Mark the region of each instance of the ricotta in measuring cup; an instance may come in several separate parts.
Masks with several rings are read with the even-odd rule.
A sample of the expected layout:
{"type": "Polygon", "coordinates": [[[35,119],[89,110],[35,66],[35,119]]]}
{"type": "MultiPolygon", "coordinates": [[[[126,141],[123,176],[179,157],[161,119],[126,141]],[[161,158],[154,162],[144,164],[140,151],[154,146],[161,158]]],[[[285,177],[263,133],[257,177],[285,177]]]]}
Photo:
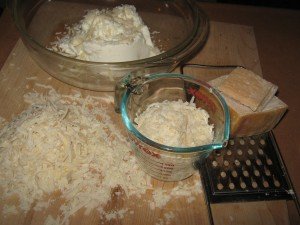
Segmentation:
{"type": "Polygon", "coordinates": [[[87,61],[100,62],[119,62],[136,60],[151,57],[159,54],[160,50],[156,47],[154,45],[151,39],[149,30],[136,11],[135,7],[131,5],[124,5],[116,7],[111,10],[107,9],[100,10],[96,9],[88,11],[82,20],[77,24],[71,27],[68,27],[68,31],[64,35],[51,45],[51,49],[61,54],[74,58],[87,61]]]}

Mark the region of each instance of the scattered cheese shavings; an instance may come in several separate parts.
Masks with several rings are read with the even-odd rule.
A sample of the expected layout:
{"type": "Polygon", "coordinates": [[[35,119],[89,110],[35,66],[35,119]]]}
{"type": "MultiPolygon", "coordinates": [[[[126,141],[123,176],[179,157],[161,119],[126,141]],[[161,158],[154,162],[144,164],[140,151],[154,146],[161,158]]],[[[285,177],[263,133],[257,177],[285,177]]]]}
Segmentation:
{"type": "Polygon", "coordinates": [[[155,205],[155,207],[162,208],[170,201],[171,197],[171,195],[167,194],[167,191],[162,189],[157,189],[153,191],[153,198],[155,205]]]}
{"type": "Polygon", "coordinates": [[[202,193],[201,185],[200,180],[200,176],[198,181],[198,179],[194,179],[193,183],[185,183],[181,181],[180,181],[176,184],[170,192],[161,188],[155,188],[152,193],[153,197],[153,201],[150,201],[150,209],[153,210],[156,208],[164,208],[168,202],[172,199],[173,199],[181,197],[185,197],[187,198],[187,202],[190,203],[196,200],[194,194],[198,194],[202,193]]]}
{"type": "Polygon", "coordinates": [[[44,225],[60,225],[60,221],[58,216],[56,219],[54,218],[50,215],[48,215],[44,223],[44,225]]]}
{"type": "Polygon", "coordinates": [[[170,221],[175,218],[175,214],[171,211],[172,212],[168,212],[164,214],[164,217],[167,225],[170,224],[170,221]]]}
{"type": "MultiPolygon", "coordinates": [[[[4,198],[16,194],[20,196],[20,208],[27,212],[35,200],[41,201],[44,195],[59,190],[66,202],[61,208],[64,216],[63,222],[67,221],[67,218],[75,213],[80,209],[84,207],[88,210],[99,207],[103,207],[111,198],[111,189],[121,185],[127,198],[133,195],[141,195],[151,188],[148,176],[140,170],[132,154],[129,143],[111,121],[105,108],[97,105],[97,101],[91,97],[84,98],[68,96],[77,101],[67,104],[70,99],[63,99],[52,89],[47,97],[36,93],[30,93],[24,97],[27,102],[35,101],[28,109],[10,123],[0,130],[0,149],[1,153],[0,176],[0,184],[4,190],[4,198]]],[[[44,204],[40,203],[36,210],[44,204]]]]}
{"type": "Polygon", "coordinates": [[[38,79],[37,76],[33,76],[29,77],[26,77],[26,80],[37,80],[38,79]]]}
{"type": "Polygon", "coordinates": [[[0,129],[5,126],[7,122],[4,118],[0,116],[0,129]]]}
{"type": "Polygon", "coordinates": [[[108,212],[105,216],[106,220],[119,219],[120,219],[124,218],[124,214],[129,210],[126,209],[120,209],[122,210],[113,211],[109,213],[108,212]]]}
{"type": "Polygon", "coordinates": [[[54,200],[49,200],[47,201],[41,201],[36,203],[33,209],[36,211],[41,211],[48,208],[52,203],[54,200]]]}
{"type": "Polygon", "coordinates": [[[169,212],[167,212],[163,214],[163,218],[159,218],[157,223],[154,225],[169,225],[174,218],[175,218],[175,214],[171,211],[169,212]]]}
{"type": "Polygon", "coordinates": [[[2,213],[5,215],[13,215],[18,214],[18,211],[15,205],[4,205],[2,213]]]}

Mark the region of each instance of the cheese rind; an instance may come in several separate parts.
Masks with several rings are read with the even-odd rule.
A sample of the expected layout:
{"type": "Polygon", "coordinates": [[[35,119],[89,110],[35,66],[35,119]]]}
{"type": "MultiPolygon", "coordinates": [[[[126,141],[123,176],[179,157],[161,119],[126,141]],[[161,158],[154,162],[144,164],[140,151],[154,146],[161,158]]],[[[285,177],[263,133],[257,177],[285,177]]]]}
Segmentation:
{"type": "Polygon", "coordinates": [[[285,113],[287,109],[287,105],[278,98],[275,95],[268,104],[262,111],[258,112],[253,112],[246,107],[242,105],[238,104],[232,100],[225,97],[225,100],[229,106],[231,119],[231,136],[249,136],[266,132],[272,130],[278,123],[285,113]]]}

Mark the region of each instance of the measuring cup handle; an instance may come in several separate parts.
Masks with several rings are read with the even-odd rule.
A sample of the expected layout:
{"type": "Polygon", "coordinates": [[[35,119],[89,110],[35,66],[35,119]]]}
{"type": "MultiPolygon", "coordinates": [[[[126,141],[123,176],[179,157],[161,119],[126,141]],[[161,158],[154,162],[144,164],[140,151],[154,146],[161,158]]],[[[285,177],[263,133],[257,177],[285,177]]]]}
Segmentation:
{"type": "Polygon", "coordinates": [[[144,72],[139,70],[137,71],[133,71],[126,75],[118,82],[117,83],[115,87],[114,104],[115,112],[120,113],[120,107],[122,99],[122,98],[127,90],[132,91],[136,88],[135,87],[144,82],[147,78],[147,75],[149,74],[142,73],[144,72]]]}

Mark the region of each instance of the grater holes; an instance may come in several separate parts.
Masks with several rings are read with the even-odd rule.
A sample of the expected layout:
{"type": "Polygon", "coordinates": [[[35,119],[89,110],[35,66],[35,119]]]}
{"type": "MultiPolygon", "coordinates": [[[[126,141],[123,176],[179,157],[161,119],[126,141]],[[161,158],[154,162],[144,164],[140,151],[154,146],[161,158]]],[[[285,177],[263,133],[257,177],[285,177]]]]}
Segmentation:
{"type": "Polygon", "coordinates": [[[254,174],[257,178],[258,177],[260,176],[260,172],[256,169],[254,170],[254,174]]]}
{"type": "Polygon", "coordinates": [[[251,139],[250,142],[251,145],[255,145],[255,140],[251,139]]]}
{"type": "Polygon", "coordinates": [[[253,155],[253,150],[252,149],[248,149],[247,153],[250,155],[253,155]]]}
{"type": "Polygon", "coordinates": [[[244,177],[249,177],[249,172],[246,170],[244,170],[243,173],[244,177]]]}
{"type": "Polygon", "coordinates": [[[226,178],[227,175],[226,172],[222,171],[220,174],[220,175],[222,178],[226,178]]]}
{"type": "Polygon", "coordinates": [[[251,184],[253,188],[257,188],[258,186],[257,182],[256,181],[252,181],[251,184]]]}
{"type": "Polygon", "coordinates": [[[235,178],[238,176],[237,171],[233,170],[231,173],[231,175],[235,178]]]}
{"type": "Polygon", "coordinates": [[[240,186],[243,190],[244,189],[247,187],[245,182],[240,182],[240,186]]]}
{"type": "Polygon", "coordinates": [[[246,161],[246,165],[249,166],[251,166],[251,162],[248,158],[246,161]]]}
{"type": "Polygon", "coordinates": [[[244,139],[240,139],[239,143],[242,145],[246,144],[245,143],[244,139]]]}
{"type": "Polygon", "coordinates": [[[280,187],[280,183],[277,179],[275,182],[274,180],[274,184],[276,187],[280,187]]]}
{"type": "Polygon", "coordinates": [[[269,188],[269,184],[268,181],[264,180],[263,181],[263,185],[265,188],[269,188]]]}
{"type": "Polygon", "coordinates": [[[281,185],[279,181],[278,182],[278,178],[277,180],[276,178],[273,174],[273,182],[275,186],[276,187],[280,187],[281,185]]]}
{"type": "Polygon", "coordinates": [[[239,181],[241,181],[239,183],[241,188],[244,189],[247,187],[246,183],[244,182],[242,178],[241,177],[239,181]]]}
{"type": "Polygon", "coordinates": [[[266,143],[264,139],[260,139],[260,143],[261,145],[265,145],[266,143]]]}
{"type": "Polygon", "coordinates": [[[220,190],[222,190],[224,187],[222,183],[218,183],[217,185],[217,189],[220,190]]]}
{"type": "Polygon", "coordinates": [[[264,172],[266,176],[271,176],[271,174],[270,170],[266,167],[264,167],[264,172]]]}
{"type": "Polygon", "coordinates": [[[241,165],[240,161],[236,159],[234,162],[234,163],[236,166],[240,166],[241,165]]]}
{"type": "Polygon", "coordinates": [[[230,150],[229,150],[226,152],[228,156],[232,155],[232,151],[230,150]]]}
{"type": "Polygon", "coordinates": [[[262,165],[262,161],[260,159],[256,159],[256,163],[259,167],[260,166],[262,165]]]}
{"type": "Polygon", "coordinates": [[[233,182],[230,182],[228,186],[230,187],[228,188],[232,190],[236,187],[235,186],[233,182]]]}
{"type": "Polygon", "coordinates": [[[214,167],[217,167],[218,166],[218,162],[214,160],[212,163],[213,168],[214,167]]]}
{"type": "Polygon", "coordinates": [[[272,165],[273,163],[271,159],[270,158],[266,158],[266,161],[267,165],[272,165]]]}
{"type": "Polygon", "coordinates": [[[258,150],[258,154],[261,155],[265,154],[264,153],[264,152],[260,147],[258,150]]]}
{"type": "Polygon", "coordinates": [[[251,177],[251,185],[254,189],[258,188],[258,186],[257,182],[253,179],[251,177]]]}
{"type": "Polygon", "coordinates": [[[224,160],[223,164],[225,165],[223,166],[227,166],[225,167],[229,166],[229,162],[226,160],[224,160]]]}
{"type": "Polygon", "coordinates": [[[232,138],[229,142],[230,145],[234,145],[235,143],[235,142],[232,138]]]}
{"type": "Polygon", "coordinates": [[[240,149],[238,149],[237,152],[237,154],[241,156],[243,153],[244,152],[240,149]]]}

